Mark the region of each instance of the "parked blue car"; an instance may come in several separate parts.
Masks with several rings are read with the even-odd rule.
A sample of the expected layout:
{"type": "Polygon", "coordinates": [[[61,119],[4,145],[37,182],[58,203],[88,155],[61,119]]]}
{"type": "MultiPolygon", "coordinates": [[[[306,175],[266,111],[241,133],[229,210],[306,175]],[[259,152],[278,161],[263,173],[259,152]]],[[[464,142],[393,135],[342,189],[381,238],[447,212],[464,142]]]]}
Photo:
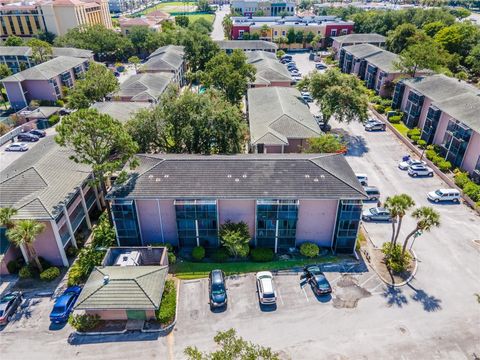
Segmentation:
{"type": "Polygon", "coordinates": [[[62,323],[67,321],[70,314],[73,310],[74,305],[82,289],[78,286],[73,286],[66,289],[62,295],[58,297],[50,314],[50,321],[54,323],[62,323]]]}

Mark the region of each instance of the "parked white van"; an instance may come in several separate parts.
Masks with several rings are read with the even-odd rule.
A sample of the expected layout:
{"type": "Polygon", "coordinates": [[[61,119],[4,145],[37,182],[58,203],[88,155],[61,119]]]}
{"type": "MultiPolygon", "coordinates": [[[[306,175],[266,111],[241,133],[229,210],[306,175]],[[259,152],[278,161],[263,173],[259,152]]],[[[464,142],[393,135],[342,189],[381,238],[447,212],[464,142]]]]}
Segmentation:
{"type": "Polygon", "coordinates": [[[427,194],[427,198],[432,201],[436,203],[440,202],[441,201],[447,201],[460,202],[460,193],[458,190],[454,189],[438,189],[438,190],[430,192],[427,194]]]}
{"type": "Polygon", "coordinates": [[[357,178],[363,187],[368,185],[368,178],[366,174],[361,173],[357,173],[355,174],[357,178]]]}

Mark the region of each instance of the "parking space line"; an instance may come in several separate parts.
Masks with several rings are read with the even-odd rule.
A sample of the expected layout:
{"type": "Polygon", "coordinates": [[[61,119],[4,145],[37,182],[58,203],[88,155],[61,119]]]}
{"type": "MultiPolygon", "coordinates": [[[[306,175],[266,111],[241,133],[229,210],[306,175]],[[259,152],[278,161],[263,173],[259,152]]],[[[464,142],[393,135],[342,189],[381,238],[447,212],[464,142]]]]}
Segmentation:
{"type": "Polygon", "coordinates": [[[341,275],[339,276],[333,280],[329,282],[331,283],[331,284],[336,282],[337,281],[341,278],[342,278],[343,275],[341,275]]]}
{"type": "Polygon", "coordinates": [[[361,288],[363,286],[377,275],[372,275],[372,276],[367,279],[367,280],[360,284],[361,288]]]}
{"type": "Polygon", "coordinates": [[[309,299],[304,287],[306,286],[302,286],[301,288],[303,293],[304,293],[306,299],[308,303],[309,301],[309,299]]]}
{"type": "Polygon", "coordinates": [[[375,287],[370,290],[370,292],[372,292],[378,288],[380,286],[384,285],[383,281],[382,283],[381,281],[380,283],[375,286],[375,287]]]}
{"type": "Polygon", "coordinates": [[[279,297],[282,304],[283,306],[284,304],[284,302],[280,292],[278,288],[277,289],[277,293],[279,297]]]}

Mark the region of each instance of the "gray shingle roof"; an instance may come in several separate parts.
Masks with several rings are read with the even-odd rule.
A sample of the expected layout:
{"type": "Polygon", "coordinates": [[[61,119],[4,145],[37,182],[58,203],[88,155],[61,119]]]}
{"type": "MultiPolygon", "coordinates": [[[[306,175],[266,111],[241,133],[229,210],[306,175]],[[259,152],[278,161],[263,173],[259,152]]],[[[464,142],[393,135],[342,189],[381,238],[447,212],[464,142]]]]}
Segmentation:
{"type": "Polygon", "coordinates": [[[48,136],[40,141],[35,147],[24,154],[0,173],[0,207],[10,206],[18,209],[17,218],[51,219],[56,217],[61,210],[59,205],[70,198],[76,192],[76,188],[86,180],[90,174],[90,168],[82,164],[77,164],[68,158],[73,153],[66,148],[62,148],[55,143],[53,136],[48,136]]]}
{"type": "Polygon", "coordinates": [[[364,44],[359,44],[355,45],[347,46],[343,48],[346,52],[352,54],[356,58],[366,59],[367,61],[376,66],[380,69],[389,73],[396,72],[401,72],[394,65],[399,59],[398,55],[370,44],[366,43],[364,44]]]}
{"type": "MultiPolygon", "coordinates": [[[[66,48],[52,47],[52,53],[53,57],[64,56],[76,57],[81,58],[93,58],[93,52],[90,50],[81,49],[73,48],[66,48]]],[[[0,46],[0,56],[31,56],[32,54],[31,48],[27,46],[0,46]]]]}
{"type": "Polygon", "coordinates": [[[273,82],[291,82],[292,78],[285,65],[281,64],[277,59],[274,53],[262,51],[256,51],[252,52],[247,52],[247,62],[252,65],[256,68],[255,80],[254,80],[253,84],[261,85],[269,85],[273,82]]]}
{"type": "Polygon", "coordinates": [[[266,140],[276,138],[280,139],[284,144],[288,144],[288,138],[299,139],[304,139],[319,136],[321,132],[311,113],[301,97],[300,93],[297,89],[288,87],[261,87],[248,89],[248,112],[250,131],[250,135],[252,144],[260,143],[269,144],[266,140]],[[268,134],[274,135],[273,137],[263,138],[268,134]]]}
{"type": "Polygon", "coordinates": [[[109,95],[114,98],[117,96],[124,97],[131,97],[131,101],[150,101],[155,102],[163,93],[167,87],[173,80],[173,73],[144,73],[142,74],[136,74],[131,76],[122,83],[118,91],[109,95]]]}
{"type": "Polygon", "coordinates": [[[115,119],[121,122],[125,122],[129,120],[135,113],[143,109],[147,109],[152,107],[152,103],[142,102],[135,102],[109,101],[104,102],[98,102],[90,106],[95,109],[100,113],[109,115],[115,119]]]}
{"type": "Polygon", "coordinates": [[[2,80],[3,82],[13,81],[36,80],[48,80],[70,69],[81,64],[87,59],[71,57],[64,56],[60,56],[53,59],[40,64],[22,71],[16,74],[10,76],[2,80]]]}
{"type": "Polygon", "coordinates": [[[141,66],[149,71],[175,71],[181,67],[184,62],[184,58],[185,54],[183,46],[168,45],[158,49],[149,56],[147,61],[141,66]]]}
{"type": "Polygon", "coordinates": [[[382,35],[374,33],[354,33],[356,34],[352,34],[340,36],[335,37],[334,40],[335,41],[342,44],[345,43],[379,43],[384,42],[386,41],[386,37],[382,35]]]}
{"type": "Polygon", "coordinates": [[[274,43],[268,41],[260,40],[218,40],[220,41],[215,41],[222,50],[238,49],[247,50],[277,50],[278,46],[274,43]]]}
{"type": "Polygon", "coordinates": [[[405,84],[429,98],[433,101],[433,105],[458,120],[464,123],[476,131],[480,133],[480,89],[477,88],[463,81],[440,74],[403,80],[405,84]]]}
{"type": "Polygon", "coordinates": [[[152,310],[157,310],[160,305],[164,287],[165,280],[168,272],[168,266],[107,266],[105,267],[96,267],[90,275],[77,301],[75,308],[77,310],[98,310],[121,309],[152,310]],[[104,281],[104,276],[108,276],[108,281],[104,281]]]}
{"type": "Polygon", "coordinates": [[[156,155],[138,155],[140,167],[131,172],[130,180],[123,185],[116,186],[109,194],[108,198],[145,199],[183,199],[187,198],[206,199],[253,199],[270,198],[293,199],[364,199],[364,192],[354,173],[342,155],[336,154],[266,154],[218,155],[212,156],[190,155],[158,154],[156,155]]]}

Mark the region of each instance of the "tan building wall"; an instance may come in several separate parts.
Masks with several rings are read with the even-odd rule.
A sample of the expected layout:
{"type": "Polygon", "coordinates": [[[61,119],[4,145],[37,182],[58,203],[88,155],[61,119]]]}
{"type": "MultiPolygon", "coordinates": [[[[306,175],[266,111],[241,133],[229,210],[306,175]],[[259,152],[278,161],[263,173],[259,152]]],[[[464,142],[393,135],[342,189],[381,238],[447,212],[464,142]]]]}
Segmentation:
{"type": "Polygon", "coordinates": [[[0,24],[0,36],[5,37],[12,35],[23,37],[29,37],[36,34],[41,31],[45,31],[44,27],[43,22],[41,15],[27,12],[23,14],[10,14],[8,13],[0,15],[2,19],[2,24],[0,24]]]}

